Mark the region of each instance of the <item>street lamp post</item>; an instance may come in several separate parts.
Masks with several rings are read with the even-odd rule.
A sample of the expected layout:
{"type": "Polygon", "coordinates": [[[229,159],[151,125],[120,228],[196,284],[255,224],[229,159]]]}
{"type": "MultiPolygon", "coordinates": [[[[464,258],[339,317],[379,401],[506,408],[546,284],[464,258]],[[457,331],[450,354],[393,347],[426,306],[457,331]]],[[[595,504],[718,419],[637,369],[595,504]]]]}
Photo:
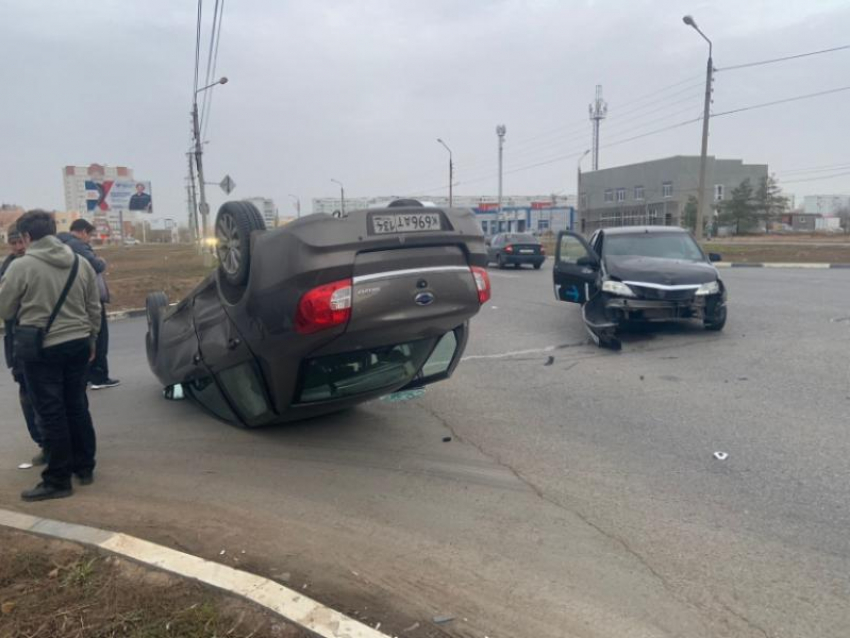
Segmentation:
{"type": "Polygon", "coordinates": [[[342,183],[338,180],[331,178],[330,182],[331,181],[338,184],[340,186],[341,200],[341,207],[340,216],[345,218],[345,206],[344,191],[344,187],[342,183]]]}
{"type": "Polygon", "coordinates": [[[439,143],[448,151],[449,155],[449,206],[451,209],[453,202],[453,170],[452,151],[448,146],[441,138],[437,138],[438,143],[439,143]]]}
{"type": "MultiPolygon", "coordinates": [[[[576,207],[579,213],[579,219],[581,219],[582,210],[581,205],[581,161],[592,151],[588,148],[579,158],[577,164],[577,198],[576,207]]],[[[569,230],[573,230],[572,226],[569,230]]]]}
{"type": "Polygon", "coordinates": [[[705,91],[702,136],[699,180],[698,191],[698,202],[696,214],[695,235],[697,240],[702,240],[704,232],[703,222],[707,200],[705,189],[706,185],[707,144],[708,140],[712,78],[713,72],[713,61],[712,56],[713,48],[711,40],[700,30],[692,16],[688,15],[683,17],[683,22],[697,31],[709,45],[709,53],[707,63],[705,91]]]}
{"type": "Polygon", "coordinates": [[[501,232],[502,208],[503,166],[503,150],[504,140],[506,133],[506,125],[497,125],[496,130],[498,138],[498,194],[497,217],[499,229],[501,232]]]}
{"type": "Polygon", "coordinates": [[[203,155],[197,99],[198,94],[220,84],[222,85],[228,82],[228,77],[222,77],[214,83],[196,90],[193,97],[192,122],[193,120],[193,132],[195,144],[195,161],[198,175],[200,198],[200,202],[199,206],[202,218],[202,241],[206,239],[207,235],[209,206],[206,199],[202,160],[202,153],[203,155]]]}
{"type": "Polygon", "coordinates": [[[301,219],[300,218],[301,212],[301,206],[300,199],[297,195],[291,194],[288,195],[295,200],[296,206],[297,218],[301,219]]]}

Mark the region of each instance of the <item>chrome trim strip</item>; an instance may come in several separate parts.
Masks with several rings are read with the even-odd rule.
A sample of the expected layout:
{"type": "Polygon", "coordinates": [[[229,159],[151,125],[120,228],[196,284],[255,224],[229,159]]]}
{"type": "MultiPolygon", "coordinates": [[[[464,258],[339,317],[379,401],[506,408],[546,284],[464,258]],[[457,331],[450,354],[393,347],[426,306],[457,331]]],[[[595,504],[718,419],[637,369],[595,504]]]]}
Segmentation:
{"type": "Polygon", "coordinates": [[[665,285],[646,282],[626,281],[621,282],[627,285],[632,285],[650,288],[661,290],[670,291],[695,290],[701,287],[702,284],[682,285],[665,285]]]}
{"type": "Polygon", "coordinates": [[[467,266],[444,266],[440,267],[430,267],[383,272],[357,276],[352,279],[354,285],[371,281],[391,279],[421,274],[440,272],[465,272],[471,275],[471,269],[467,266]]]}

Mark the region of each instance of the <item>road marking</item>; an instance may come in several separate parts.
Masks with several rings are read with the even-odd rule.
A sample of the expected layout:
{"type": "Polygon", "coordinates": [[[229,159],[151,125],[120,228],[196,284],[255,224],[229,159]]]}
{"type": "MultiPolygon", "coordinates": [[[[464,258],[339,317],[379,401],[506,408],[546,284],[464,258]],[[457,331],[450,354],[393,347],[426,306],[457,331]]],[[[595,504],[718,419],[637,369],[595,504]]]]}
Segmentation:
{"type": "Polygon", "coordinates": [[[529,354],[534,354],[551,352],[557,349],[557,346],[546,346],[548,347],[514,351],[499,354],[481,355],[471,355],[463,357],[460,361],[499,359],[529,354]]]}
{"type": "Polygon", "coordinates": [[[93,546],[167,572],[204,583],[250,601],[323,638],[390,638],[389,636],[321,604],[300,592],[283,586],[269,579],[120,533],[116,533],[85,526],[44,519],[12,511],[0,509],[0,525],[22,531],[93,546]]]}

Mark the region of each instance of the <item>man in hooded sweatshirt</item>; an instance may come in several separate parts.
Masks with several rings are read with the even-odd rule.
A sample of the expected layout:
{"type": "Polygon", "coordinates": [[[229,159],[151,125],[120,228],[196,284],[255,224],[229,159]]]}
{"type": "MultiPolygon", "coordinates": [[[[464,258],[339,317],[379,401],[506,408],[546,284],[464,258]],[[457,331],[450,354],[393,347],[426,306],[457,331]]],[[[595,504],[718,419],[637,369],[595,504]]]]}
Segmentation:
{"type": "Polygon", "coordinates": [[[26,254],[12,262],[0,282],[0,320],[15,320],[18,326],[45,327],[68,281],[72,281],[66,298],[44,338],[42,355],[37,361],[24,361],[25,376],[39,421],[48,463],[37,486],[20,494],[24,501],[36,501],[72,495],[71,477],[75,473],[83,486],[93,482],[96,440],[86,394],[88,365],[95,355],[95,345],[101,322],[101,304],[94,271],[85,259],[81,259],[55,236],[55,222],[51,214],[40,210],[26,212],[17,222],[17,227],[26,245],[26,254]],[[77,274],[70,279],[76,261],[77,274]]]}

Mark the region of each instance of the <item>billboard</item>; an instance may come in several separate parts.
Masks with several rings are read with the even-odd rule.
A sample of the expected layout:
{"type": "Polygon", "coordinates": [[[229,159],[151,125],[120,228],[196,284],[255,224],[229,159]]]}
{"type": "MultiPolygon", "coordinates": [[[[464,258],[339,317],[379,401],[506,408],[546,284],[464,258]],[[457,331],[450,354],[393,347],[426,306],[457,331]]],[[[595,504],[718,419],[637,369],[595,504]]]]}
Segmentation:
{"type": "Polygon", "coordinates": [[[100,181],[88,180],[85,182],[87,211],[92,212],[99,212],[125,210],[152,213],[152,199],[150,182],[130,180],[108,180],[100,181]]]}

